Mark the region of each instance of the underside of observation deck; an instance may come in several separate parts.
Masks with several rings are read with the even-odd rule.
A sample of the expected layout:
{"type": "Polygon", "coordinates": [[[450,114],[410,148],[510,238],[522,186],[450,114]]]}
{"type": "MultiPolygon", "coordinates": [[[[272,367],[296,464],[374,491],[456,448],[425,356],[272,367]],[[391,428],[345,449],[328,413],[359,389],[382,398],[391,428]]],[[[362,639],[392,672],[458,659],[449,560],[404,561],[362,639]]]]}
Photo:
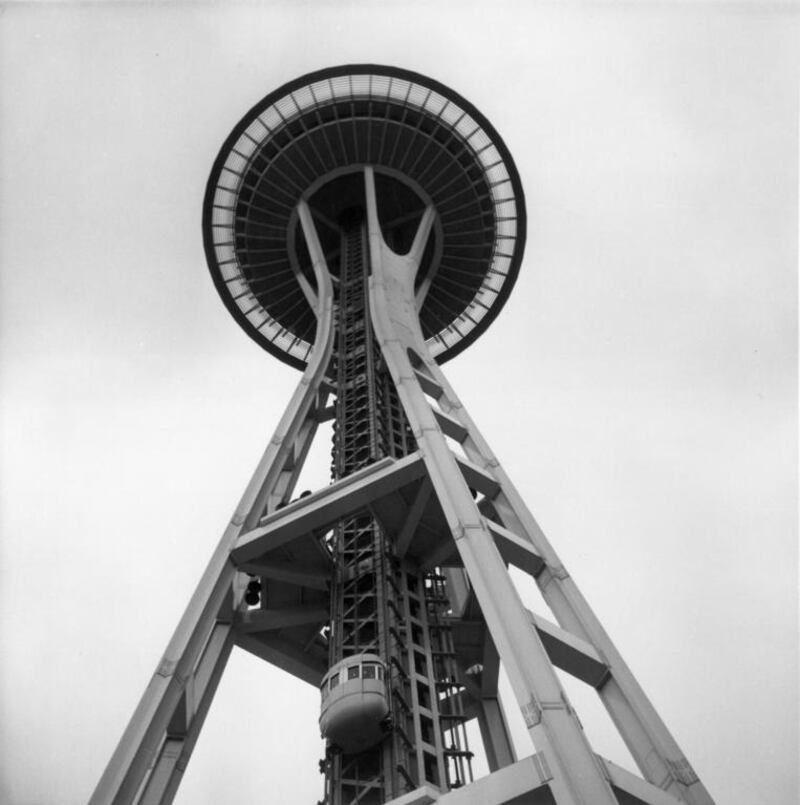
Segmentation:
{"type": "Polygon", "coordinates": [[[416,279],[417,302],[423,334],[440,363],[461,351],[484,331],[502,307],[516,279],[525,238],[525,212],[520,179],[505,144],[488,121],[470,103],[439,83],[409,71],[373,65],[349,65],[309,74],[268,95],[245,116],[222,147],[208,183],[204,209],[204,240],[212,275],[225,304],[251,337],[274,355],[299,368],[306,364],[314,334],[314,273],[296,213],[298,201],[308,202],[329,270],[336,280],[341,272],[340,229],[349,209],[363,203],[362,166],[371,165],[376,173],[382,231],[389,246],[403,254],[427,205],[436,209],[436,222],[416,279]]]}

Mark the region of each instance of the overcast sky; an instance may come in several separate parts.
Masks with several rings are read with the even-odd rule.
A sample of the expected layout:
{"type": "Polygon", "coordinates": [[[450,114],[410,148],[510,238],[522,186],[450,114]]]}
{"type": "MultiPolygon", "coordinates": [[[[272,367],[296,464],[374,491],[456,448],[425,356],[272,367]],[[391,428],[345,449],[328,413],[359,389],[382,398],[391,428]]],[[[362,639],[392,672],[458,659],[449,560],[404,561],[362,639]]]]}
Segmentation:
{"type": "MultiPolygon", "coordinates": [[[[236,4],[4,4],[0,10],[0,385],[0,527],[0,801],[14,805],[78,804],[89,798],[300,375],[263,352],[241,331],[219,301],[205,265],[200,232],[201,201],[212,161],[231,128],[256,101],[288,80],[311,70],[347,62],[376,62],[416,70],[447,84],[479,107],[506,140],[522,176],[528,207],[528,245],[517,285],[499,319],[477,343],[447,366],[448,376],[631,667],[718,804],[797,802],[797,84],[798,16],[789,5],[715,4],[351,3],[236,4]]],[[[238,651],[233,654],[176,802],[189,805],[231,802],[312,803],[322,796],[317,691],[238,651]]],[[[631,766],[593,693],[568,687],[597,751],[631,766]]],[[[322,442],[304,483],[310,488],[327,483],[327,444],[322,442]]],[[[532,752],[510,702],[521,756],[532,752]]],[[[526,600],[549,615],[526,588],[526,600]]]]}

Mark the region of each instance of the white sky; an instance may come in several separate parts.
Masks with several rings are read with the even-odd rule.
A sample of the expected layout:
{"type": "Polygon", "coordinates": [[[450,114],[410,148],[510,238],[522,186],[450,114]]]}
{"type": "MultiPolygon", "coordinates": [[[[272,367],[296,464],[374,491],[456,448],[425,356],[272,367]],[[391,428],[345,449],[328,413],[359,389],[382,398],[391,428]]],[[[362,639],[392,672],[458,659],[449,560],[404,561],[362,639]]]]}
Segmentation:
{"type": "MultiPolygon", "coordinates": [[[[204,186],[217,149],[244,112],[269,91],[304,72],[335,64],[370,61],[418,70],[454,88],[487,115],[507,142],[522,175],[529,213],[529,241],[518,283],[499,319],[477,343],[447,367],[449,377],[717,803],[793,805],[797,796],[797,110],[798,15],[790,6],[705,4],[305,3],[255,5],[5,4],[0,9],[0,293],[1,464],[0,542],[0,802],[20,805],[85,802],[101,773],[299,376],[263,352],[243,334],[219,301],[205,266],[199,224],[204,186]]],[[[178,798],[184,805],[235,801],[307,803],[321,798],[316,691],[237,651],[229,664],[178,798]]],[[[626,763],[592,696],[573,695],[595,749],[626,763]]],[[[326,443],[308,485],[326,483],[326,443]]]]}

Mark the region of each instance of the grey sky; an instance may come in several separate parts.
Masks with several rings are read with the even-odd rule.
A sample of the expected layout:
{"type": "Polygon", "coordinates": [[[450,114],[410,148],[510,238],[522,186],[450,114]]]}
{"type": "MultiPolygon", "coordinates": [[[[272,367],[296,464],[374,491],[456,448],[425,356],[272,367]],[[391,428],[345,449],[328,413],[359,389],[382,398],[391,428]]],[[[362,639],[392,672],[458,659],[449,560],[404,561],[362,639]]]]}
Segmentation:
{"type": "MultiPolygon", "coordinates": [[[[211,163],[232,126],[263,95],[301,73],[337,63],[374,62],[414,69],[445,83],[474,103],[504,136],[522,176],[530,216],[528,246],[516,289],[491,329],[445,371],[717,803],[792,804],[797,799],[797,86],[798,16],[791,5],[729,4],[311,3],[253,5],[5,4],[0,15],[0,292],[0,478],[0,645],[0,801],[18,805],[83,802],[88,799],[299,376],[261,351],[241,332],[218,299],[204,263],[199,211],[211,163]]],[[[176,802],[199,804],[233,801],[312,802],[321,797],[316,691],[238,652],[230,663],[176,802]]],[[[592,697],[569,687],[596,750],[630,766],[592,697]]],[[[305,483],[326,483],[328,445],[322,442],[305,483]]]]}

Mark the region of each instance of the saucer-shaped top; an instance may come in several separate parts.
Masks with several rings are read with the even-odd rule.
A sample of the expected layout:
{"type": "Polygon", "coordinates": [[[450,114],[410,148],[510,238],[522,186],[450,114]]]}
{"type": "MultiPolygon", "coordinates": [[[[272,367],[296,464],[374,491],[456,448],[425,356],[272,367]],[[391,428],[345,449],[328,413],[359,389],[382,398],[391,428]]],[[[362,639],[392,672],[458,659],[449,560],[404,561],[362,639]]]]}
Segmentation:
{"type": "Polygon", "coordinates": [[[223,145],[208,180],[203,213],[204,244],[212,277],[226,306],[251,337],[276,356],[299,369],[306,365],[317,321],[305,290],[315,285],[311,263],[298,218],[297,203],[304,199],[309,205],[330,272],[337,282],[342,235],[364,204],[363,166],[374,166],[381,229],[388,245],[400,254],[408,250],[426,205],[434,204],[437,217],[417,277],[422,332],[439,364],[464,349],[488,327],[503,305],[517,276],[525,242],[525,208],[520,180],[508,150],[487,119],[457,93],[424,76],[397,68],[371,65],[345,65],[308,74],[271,93],[246,114],[223,145]]]}

